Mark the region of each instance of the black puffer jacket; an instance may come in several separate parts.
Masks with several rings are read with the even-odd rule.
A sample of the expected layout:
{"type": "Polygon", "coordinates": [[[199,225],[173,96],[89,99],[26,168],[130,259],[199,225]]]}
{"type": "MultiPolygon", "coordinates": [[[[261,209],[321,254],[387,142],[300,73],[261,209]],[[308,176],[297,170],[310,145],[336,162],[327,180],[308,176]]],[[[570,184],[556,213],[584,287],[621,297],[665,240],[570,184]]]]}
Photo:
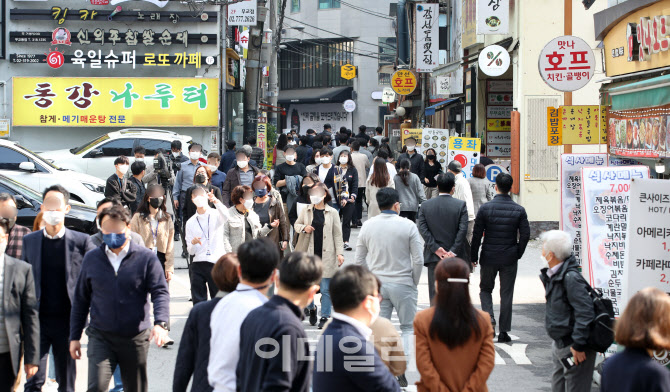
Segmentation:
{"type": "Polygon", "coordinates": [[[546,308],[545,325],[548,335],[554,340],[564,339],[572,341],[571,346],[577,351],[583,352],[586,348],[590,330],[590,324],[595,316],[593,302],[589,294],[586,282],[579,271],[579,266],[574,256],[570,256],[550,279],[547,275],[547,267],[541,270],[540,278],[545,287],[546,308]]]}
{"type": "Polygon", "coordinates": [[[530,228],[525,209],[513,201],[509,195],[498,194],[494,199],[481,206],[476,217],[471,246],[472,262],[477,262],[479,257],[482,266],[506,266],[517,262],[523,255],[530,237],[530,228]],[[479,249],[483,235],[485,235],[480,258],[479,249]]]}

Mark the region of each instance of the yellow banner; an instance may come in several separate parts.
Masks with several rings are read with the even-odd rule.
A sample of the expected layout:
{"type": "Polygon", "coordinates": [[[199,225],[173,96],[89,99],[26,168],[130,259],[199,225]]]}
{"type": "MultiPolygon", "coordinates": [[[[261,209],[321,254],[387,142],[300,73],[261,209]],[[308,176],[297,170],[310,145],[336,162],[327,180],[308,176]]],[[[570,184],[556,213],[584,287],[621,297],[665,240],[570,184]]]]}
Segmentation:
{"type": "Polygon", "coordinates": [[[509,119],[487,119],[487,125],[486,130],[489,131],[511,131],[511,120],[509,119]]]}
{"type": "Polygon", "coordinates": [[[585,105],[581,106],[561,106],[559,109],[559,114],[562,137],[562,144],[568,145],[598,144],[607,142],[606,111],[606,107],[595,105],[585,105]]]}
{"type": "Polygon", "coordinates": [[[467,151],[480,152],[481,146],[481,140],[478,138],[454,137],[450,137],[449,142],[449,150],[467,151]]]}
{"type": "Polygon", "coordinates": [[[401,141],[403,146],[405,145],[405,140],[408,138],[413,137],[417,142],[417,146],[419,147],[421,146],[422,134],[423,130],[422,129],[418,129],[404,128],[406,129],[402,129],[401,141]]]}
{"type": "Polygon", "coordinates": [[[219,79],[207,78],[89,78],[13,77],[13,126],[102,126],[121,127],[136,126],[191,127],[218,126],[219,106],[219,79]]]}
{"type": "Polygon", "coordinates": [[[562,145],[562,131],[560,117],[560,108],[548,107],[547,110],[547,136],[548,146],[558,146],[562,145]]]}

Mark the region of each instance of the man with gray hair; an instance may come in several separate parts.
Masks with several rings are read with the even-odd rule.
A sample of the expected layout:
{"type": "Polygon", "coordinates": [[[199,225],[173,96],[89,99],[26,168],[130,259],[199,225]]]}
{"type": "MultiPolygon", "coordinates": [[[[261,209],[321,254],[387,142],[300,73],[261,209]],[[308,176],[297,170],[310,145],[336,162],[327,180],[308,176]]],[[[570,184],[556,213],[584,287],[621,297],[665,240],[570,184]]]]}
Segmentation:
{"type": "Polygon", "coordinates": [[[546,307],[545,325],[548,335],[553,339],[552,350],[553,373],[552,378],[552,391],[587,392],[591,390],[591,384],[596,356],[596,352],[588,347],[587,342],[590,330],[590,325],[595,315],[592,301],[589,294],[590,287],[581,275],[578,262],[572,253],[572,238],[565,231],[553,230],[541,234],[542,248],[541,260],[546,267],[541,270],[540,278],[545,287],[546,307]]]}

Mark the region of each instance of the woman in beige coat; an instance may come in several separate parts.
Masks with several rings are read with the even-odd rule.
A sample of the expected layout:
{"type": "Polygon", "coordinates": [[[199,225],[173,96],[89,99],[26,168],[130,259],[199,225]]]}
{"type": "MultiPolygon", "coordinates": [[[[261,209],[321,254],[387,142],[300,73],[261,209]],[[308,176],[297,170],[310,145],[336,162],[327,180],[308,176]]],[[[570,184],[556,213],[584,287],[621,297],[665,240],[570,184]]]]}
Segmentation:
{"type": "Polygon", "coordinates": [[[373,218],[381,213],[376,200],[376,195],[379,190],[380,189],[388,187],[395,188],[395,184],[388,171],[386,161],[382,158],[377,157],[374,162],[374,171],[367,181],[365,190],[366,194],[366,199],[368,203],[368,219],[373,218]]]}
{"type": "MultiPolygon", "coordinates": [[[[318,256],[322,259],[323,267],[323,273],[320,285],[321,295],[321,317],[318,328],[322,329],[330,316],[332,304],[329,293],[329,284],[330,280],[344,261],[343,238],[339,215],[338,211],[330,206],[331,198],[324,183],[317,183],[309,191],[311,204],[302,211],[294,225],[296,233],[300,233],[297,245],[295,250],[318,256]]],[[[316,322],[316,308],[313,303],[308,306],[310,313],[310,322],[313,326],[316,322]]]]}
{"type": "Polygon", "coordinates": [[[224,247],[226,253],[236,253],[239,246],[243,243],[257,238],[266,236],[271,230],[279,225],[279,220],[274,220],[268,225],[262,225],[258,216],[253,210],[253,192],[251,187],[241,185],[234,188],[231,194],[231,203],[235,204],[229,208],[229,218],[224,225],[224,247]]]}

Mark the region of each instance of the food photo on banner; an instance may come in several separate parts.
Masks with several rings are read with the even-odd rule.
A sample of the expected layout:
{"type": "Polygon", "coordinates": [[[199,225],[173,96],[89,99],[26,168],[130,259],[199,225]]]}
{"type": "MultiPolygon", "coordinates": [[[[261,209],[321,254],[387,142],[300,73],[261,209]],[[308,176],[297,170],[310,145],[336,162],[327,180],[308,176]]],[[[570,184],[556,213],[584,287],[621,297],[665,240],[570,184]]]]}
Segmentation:
{"type": "Polygon", "coordinates": [[[668,134],[670,130],[670,104],[665,106],[653,108],[610,111],[608,117],[608,131],[610,139],[610,153],[618,156],[644,158],[657,158],[670,157],[670,138],[668,134]]]}
{"type": "Polygon", "coordinates": [[[449,138],[448,154],[447,165],[450,161],[455,160],[462,164],[462,172],[465,178],[469,178],[472,177],[472,171],[474,167],[480,160],[481,139],[477,138],[455,137],[453,136],[449,138]]]}
{"type": "Polygon", "coordinates": [[[449,129],[425,128],[424,127],[422,135],[423,139],[421,145],[422,151],[425,151],[429,148],[434,149],[437,155],[437,159],[444,171],[448,163],[447,159],[449,139],[449,129]]]}

